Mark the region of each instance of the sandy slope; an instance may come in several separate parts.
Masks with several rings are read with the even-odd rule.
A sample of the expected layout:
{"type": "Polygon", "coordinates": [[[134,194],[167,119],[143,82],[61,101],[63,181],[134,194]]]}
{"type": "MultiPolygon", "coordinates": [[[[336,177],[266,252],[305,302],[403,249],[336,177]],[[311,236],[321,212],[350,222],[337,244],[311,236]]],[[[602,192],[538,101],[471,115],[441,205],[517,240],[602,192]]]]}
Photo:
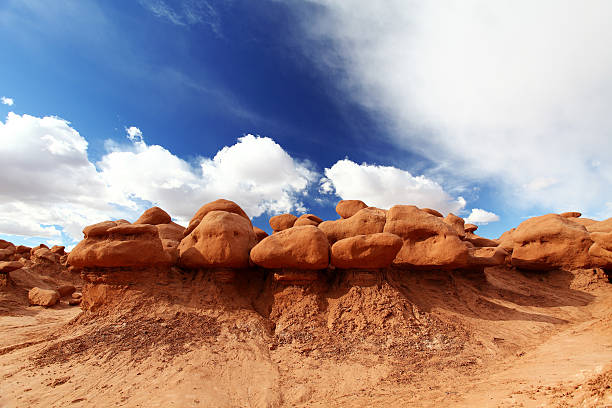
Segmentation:
{"type": "Polygon", "coordinates": [[[308,288],[280,286],[262,272],[252,271],[229,284],[219,283],[210,273],[186,274],[178,270],[119,274],[86,289],[86,312],[63,305],[48,309],[26,306],[17,292],[0,294],[5,311],[0,318],[0,407],[130,406],[223,407],[246,406],[381,406],[602,407],[612,404],[612,287],[603,274],[590,271],[528,274],[494,267],[485,272],[416,272],[388,271],[375,277],[374,286],[354,285],[356,277],[348,274],[321,281],[308,288]]]}

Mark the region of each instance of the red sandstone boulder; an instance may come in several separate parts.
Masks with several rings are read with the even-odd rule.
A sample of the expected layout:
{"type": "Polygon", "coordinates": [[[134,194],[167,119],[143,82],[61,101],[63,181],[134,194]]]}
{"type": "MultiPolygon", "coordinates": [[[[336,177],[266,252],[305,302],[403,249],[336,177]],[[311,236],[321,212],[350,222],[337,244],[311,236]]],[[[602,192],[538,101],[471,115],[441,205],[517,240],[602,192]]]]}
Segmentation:
{"type": "Polygon", "coordinates": [[[199,209],[191,220],[187,228],[184,232],[185,237],[191,233],[199,224],[206,214],[212,211],[223,211],[236,214],[244,218],[251,224],[251,222],[249,218],[242,208],[232,201],[223,199],[219,199],[212,202],[206,204],[199,209]]]}
{"type": "Polygon", "coordinates": [[[71,296],[76,290],[76,288],[72,285],[64,285],[57,288],[57,291],[61,297],[71,296]]]}
{"type": "Polygon", "coordinates": [[[425,211],[425,212],[435,216],[437,217],[444,218],[443,214],[439,212],[436,210],[428,208],[421,208],[421,211],[425,211]]]}
{"type": "Polygon", "coordinates": [[[38,246],[31,248],[30,252],[30,256],[31,255],[35,254],[33,253],[40,249],[43,248],[49,249],[50,248],[46,245],[41,243],[38,246]]]}
{"type": "Polygon", "coordinates": [[[269,223],[272,228],[274,232],[279,232],[287,229],[293,227],[297,219],[295,215],[287,213],[288,214],[283,214],[271,217],[269,223]]]}
{"type": "Polygon", "coordinates": [[[0,261],[7,261],[12,260],[16,252],[16,247],[11,243],[7,241],[3,241],[2,245],[0,247],[0,261]],[[10,244],[11,245],[6,245],[6,244],[10,244]]]}
{"type": "Polygon", "coordinates": [[[297,218],[297,219],[294,224],[294,226],[300,226],[309,225],[318,226],[323,220],[315,215],[313,214],[304,214],[297,218]]]}
{"type": "Polygon", "coordinates": [[[594,264],[607,269],[612,267],[612,232],[595,232],[590,234],[590,238],[595,242],[590,247],[588,252],[592,259],[594,264]]]}
{"type": "Polygon", "coordinates": [[[498,242],[498,246],[504,249],[510,253],[513,251],[514,245],[514,241],[512,237],[512,235],[516,229],[517,228],[512,228],[512,229],[505,232],[496,240],[498,242]]]}
{"type": "Polygon", "coordinates": [[[403,240],[398,236],[394,234],[385,232],[367,235],[360,235],[347,238],[338,241],[331,247],[331,264],[338,268],[347,269],[372,269],[385,268],[390,266],[395,257],[403,245],[403,240]]]}
{"type": "Polygon", "coordinates": [[[59,263],[60,259],[60,255],[51,251],[48,247],[42,247],[33,251],[31,255],[31,259],[34,263],[41,264],[46,264],[59,263]]]}
{"type": "Polygon", "coordinates": [[[26,246],[20,245],[16,247],[15,257],[18,259],[21,258],[25,258],[29,259],[30,255],[31,248],[26,246]]]}
{"type": "Polygon", "coordinates": [[[568,218],[577,218],[581,217],[582,214],[579,212],[566,212],[559,214],[561,217],[568,218]]]}
{"type": "Polygon", "coordinates": [[[470,255],[469,262],[471,266],[477,266],[486,267],[497,266],[505,264],[506,260],[509,255],[507,251],[502,248],[498,247],[482,247],[470,249],[470,255]]]}
{"type": "Polygon", "coordinates": [[[65,246],[61,246],[55,245],[49,250],[53,253],[59,256],[62,256],[66,254],[65,250],[65,246]]]}
{"type": "Polygon", "coordinates": [[[250,256],[253,263],[262,267],[272,269],[280,269],[282,268],[304,270],[316,270],[328,268],[329,260],[329,245],[326,236],[321,230],[314,226],[297,226],[274,234],[269,236],[256,245],[252,250],[250,256]]]}
{"type": "Polygon", "coordinates": [[[15,270],[21,269],[24,266],[22,262],[16,261],[3,261],[1,262],[0,263],[0,274],[7,274],[15,270]]]}
{"type": "Polygon", "coordinates": [[[365,235],[379,233],[383,232],[386,220],[386,216],[385,211],[372,207],[368,207],[360,210],[349,218],[322,222],[318,226],[326,235],[331,245],[340,240],[358,235],[365,235]]]}
{"type": "Polygon", "coordinates": [[[567,219],[579,224],[585,226],[583,227],[587,227],[594,224],[597,224],[599,221],[587,218],[571,218],[571,217],[567,219]]]}
{"type": "Polygon", "coordinates": [[[471,233],[475,232],[478,228],[478,226],[473,224],[469,224],[469,223],[464,225],[464,229],[466,233],[471,233]]]}
{"type": "Polygon", "coordinates": [[[444,222],[441,218],[420,210],[416,206],[400,205],[391,208],[387,214],[387,221],[383,231],[400,236],[403,240],[403,245],[392,264],[401,267],[428,268],[455,269],[466,267],[469,263],[468,247],[460,238],[453,227],[444,222]]]}
{"type": "Polygon", "coordinates": [[[254,232],[256,237],[256,241],[257,243],[259,242],[268,236],[268,233],[265,231],[259,228],[254,226],[253,229],[254,232]]]}
{"type": "Polygon", "coordinates": [[[53,290],[42,289],[37,287],[33,287],[28,293],[28,298],[30,305],[36,305],[48,307],[55,305],[59,301],[60,297],[59,293],[57,291],[53,290]]]}
{"type": "Polygon", "coordinates": [[[153,207],[146,210],[138,219],[134,224],[148,224],[153,225],[164,224],[168,224],[171,222],[171,218],[169,214],[160,208],[158,207],[153,207]]]}
{"type": "Polygon", "coordinates": [[[458,236],[462,238],[462,240],[465,236],[465,222],[463,218],[457,216],[452,213],[450,213],[442,220],[449,225],[454,229],[458,236]]]}
{"type": "Polygon", "coordinates": [[[196,228],[180,242],[178,247],[181,265],[190,268],[245,268],[249,266],[249,252],[256,243],[256,236],[250,221],[247,217],[230,212],[222,211],[211,211],[206,214],[196,228]]]}
{"type": "Polygon", "coordinates": [[[67,263],[77,268],[139,267],[145,267],[159,265],[169,265],[172,261],[169,255],[165,252],[156,226],[145,224],[125,224],[112,221],[106,221],[86,227],[83,231],[85,238],[70,252],[67,263]]]}
{"type": "Polygon", "coordinates": [[[361,210],[368,207],[363,201],[359,200],[341,200],[336,207],[336,212],[342,217],[340,218],[346,219],[351,217],[361,210]]]}
{"type": "Polygon", "coordinates": [[[529,219],[520,224],[512,234],[514,244],[512,254],[512,265],[520,268],[538,270],[546,270],[558,268],[578,268],[587,267],[591,263],[588,253],[589,248],[593,242],[590,238],[586,228],[557,214],[549,214],[544,216],[534,217],[529,219]]]}

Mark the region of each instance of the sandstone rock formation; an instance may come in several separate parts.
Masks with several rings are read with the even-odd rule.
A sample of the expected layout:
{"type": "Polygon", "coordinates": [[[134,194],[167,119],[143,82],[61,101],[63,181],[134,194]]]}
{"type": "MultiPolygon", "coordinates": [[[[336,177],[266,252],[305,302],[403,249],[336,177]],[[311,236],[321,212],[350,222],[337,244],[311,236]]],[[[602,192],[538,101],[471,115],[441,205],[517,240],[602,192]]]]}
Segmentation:
{"type": "Polygon", "coordinates": [[[23,263],[16,261],[0,261],[0,287],[5,287],[9,285],[10,281],[10,272],[20,269],[24,266],[23,263]]]}
{"type": "Polygon", "coordinates": [[[359,235],[343,239],[336,242],[331,249],[331,264],[337,268],[348,269],[374,269],[385,268],[390,266],[395,257],[403,245],[403,241],[399,236],[386,232],[367,235],[359,235]]]}
{"type": "Polygon", "coordinates": [[[208,211],[192,232],[183,239],[178,247],[180,259],[179,263],[184,266],[190,268],[245,268],[249,266],[249,252],[256,243],[256,236],[250,221],[247,217],[234,212],[220,211],[208,211]]]}
{"type": "Polygon", "coordinates": [[[559,214],[561,217],[568,218],[577,218],[581,217],[582,214],[579,212],[566,212],[559,214]]]}
{"type": "Polygon", "coordinates": [[[68,262],[72,266],[78,268],[141,267],[160,265],[169,265],[173,261],[171,257],[164,249],[156,226],[145,224],[132,225],[114,221],[106,221],[86,227],[83,231],[85,238],[69,253],[68,262]]]}
{"type": "Polygon", "coordinates": [[[60,295],[57,291],[53,290],[43,289],[37,287],[33,287],[28,293],[28,300],[31,305],[36,305],[43,306],[47,307],[55,305],[60,299],[60,295]]]}
{"type": "Polygon", "coordinates": [[[464,231],[467,233],[471,233],[475,232],[478,228],[478,227],[479,226],[472,224],[469,223],[464,225],[464,231]]]}
{"type": "Polygon", "coordinates": [[[270,218],[269,223],[272,228],[274,232],[279,232],[287,229],[293,227],[298,218],[292,214],[282,214],[280,215],[274,216],[270,218]]]}
{"type": "Polygon", "coordinates": [[[361,210],[368,207],[363,201],[359,200],[341,200],[336,207],[336,212],[342,217],[340,218],[346,219],[351,217],[361,210]]]}
{"type": "Polygon", "coordinates": [[[428,208],[421,208],[421,210],[426,212],[437,217],[444,218],[443,214],[439,212],[436,210],[428,208]]]}
{"type": "Polygon", "coordinates": [[[256,237],[256,241],[259,242],[268,236],[268,233],[263,230],[259,228],[254,226],[253,229],[254,232],[256,237]]]}
{"type": "Polygon", "coordinates": [[[153,207],[146,210],[138,219],[134,224],[148,224],[152,225],[165,224],[169,224],[171,221],[171,216],[165,211],[158,207],[153,207]]]}
{"type": "Polygon", "coordinates": [[[512,233],[513,246],[512,255],[512,265],[521,268],[539,270],[550,270],[558,267],[573,268],[588,267],[591,262],[588,251],[593,242],[585,227],[557,214],[550,214],[542,216],[531,218],[520,224],[512,233]]]}
{"type": "Polygon", "coordinates": [[[385,211],[371,207],[367,207],[358,211],[349,218],[345,218],[333,221],[325,221],[319,224],[318,228],[322,230],[326,235],[331,245],[342,239],[358,235],[362,235],[373,234],[383,232],[386,220],[386,216],[385,211]]]}
{"type": "Polygon", "coordinates": [[[284,230],[269,236],[256,245],[252,250],[250,256],[253,263],[262,267],[272,269],[279,269],[316,270],[328,268],[329,260],[329,245],[325,235],[321,230],[314,226],[299,226],[284,230]]]}
{"type": "Polygon", "coordinates": [[[454,229],[458,236],[462,238],[462,240],[465,236],[465,222],[462,218],[457,216],[452,213],[450,213],[442,220],[449,225],[454,229]]]}
{"type": "Polygon", "coordinates": [[[387,221],[384,227],[384,231],[400,236],[403,240],[403,245],[392,264],[401,267],[453,269],[464,268],[469,264],[469,256],[467,247],[460,238],[455,229],[440,218],[421,210],[414,206],[400,205],[391,208],[387,214],[387,221]]]}
{"type": "Polygon", "coordinates": [[[295,221],[294,226],[300,226],[309,225],[318,226],[323,220],[315,215],[313,214],[306,214],[302,215],[295,221]]]}
{"type": "Polygon", "coordinates": [[[232,201],[223,199],[219,199],[212,202],[206,204],[199,209],[191,220],[188,226],[184,232],[184,236],[189,235],[199,224],[206,214],[212,211],[223,211],[233,213],[243,217],[251,224],[251,222],[249,218],[242,208],[232,201]]]}
{"type": "Polygon", "coordinates": [[[592,259],[595,265],[608,269],[612,269],[612,232],[595,232],[590,234],[590,238],[595,242],[590,247],[588,252],[592,259]]]}

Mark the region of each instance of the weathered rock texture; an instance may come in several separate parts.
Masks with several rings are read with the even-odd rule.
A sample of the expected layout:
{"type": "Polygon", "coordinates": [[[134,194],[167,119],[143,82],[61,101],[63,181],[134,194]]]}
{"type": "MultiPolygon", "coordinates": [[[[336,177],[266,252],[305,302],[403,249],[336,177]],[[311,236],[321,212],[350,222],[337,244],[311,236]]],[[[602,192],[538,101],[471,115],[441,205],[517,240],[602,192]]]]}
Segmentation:
{"type": "Polygon", "coordinates": [[[331,264],[338,268],[347,269],[375,269],[389,267],[403,245],[403,241],[399,236],[386,232],[367,235],[360,235],[343,239],[336,242],[331,249],[331,264]]]}
{"type": "Polygon", "coordinates": [[[60,298],[60,294],[55,290],[43,289],[37,287],[33,287],[28,293],[28,300],[31,305],[36,305],[48,307],[54,305],[58,302],[60,298]]]}
{"type": "Polygon", "coordinates": [[[274,216],[270,218],[269,223],[272,228],[274,232],[279,232],[287,229],[293,227],[298,218],[292,214],[282,214],[280,215],[274,216]]]}
{"type": "Polygon", "coordinates": [[[265,268],[276,269],[285,268],[303,270],[315,270],[327,268],[329,261],[329,245],[325,235],[321,230],[314,226],[299,226],[284,230],[267,237],[254,247],[251,252],[251,259],[253,263],[265,268]]]}
{"type": "Polygon", "coordinates": [[[343,200],[338,203],[336,207],[336,212],[342,217],[340,218],[346,219],[351,217],[361,210],[368,207],[363,201],[357,200],[343,200]]]}
{"type": "Polygon", "coordinates": [[[373,234],[383,232],[386,220],[386,215],[384,211],[372,207],[368,207],[358,211],[349,218],[332,221],[325,221],[319,224],[318,228],[322,230],[326,235],[332,246],[336,241],[358,235],[362,235],[373,234]]]}
{"type": "Polygon", "coordinates": [[[199,209],[191,220],[188,226],[184,232],[184,236],[189,235],[199,224],[206,214],[212,211],[223,211],[233,213],[238,215],[244,218],[251,224],[251,222],[249,218],[242,208],[232,201],[223,199],[219,199],[212,202],[206,204],[199,209]]]}

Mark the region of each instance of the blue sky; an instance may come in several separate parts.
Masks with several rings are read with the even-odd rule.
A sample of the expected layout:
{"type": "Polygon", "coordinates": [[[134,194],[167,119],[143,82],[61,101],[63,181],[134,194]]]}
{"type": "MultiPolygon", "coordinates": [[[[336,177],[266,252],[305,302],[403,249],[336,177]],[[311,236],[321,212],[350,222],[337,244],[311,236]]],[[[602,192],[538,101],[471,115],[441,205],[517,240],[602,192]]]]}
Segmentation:
{"type": "Polygon", "coordinates": [[[428,6],[413,2],[357,2],[351,5],[332,2],[155,0],[127,1],[7,1],[0,4],[0,96],[7,98],[0,106],[0,174],[0,237],[18,243],[57,242],[74,245],[83,226],[107,218],[136,218],[148,205],[159,205],[183,224],[205,201],[223,197],[236,200],[254,219],[254,224],[269,231],[268,218],[280,212],[312,212],[326,219],[336,219],[334,204],[342,198],[359,198],[371,205],[413,204],[433,207],[481,222],[479,233],[494,238],[531,215],[575,209],[595,218],[612,216],[612,173],[607,158],[612,153],[610,120],[612,44],[607,22],[611,8],[605,1],[585,7],[568,2],[543,5],[468,2],[458,11],[451,1],[428,6]]]}

